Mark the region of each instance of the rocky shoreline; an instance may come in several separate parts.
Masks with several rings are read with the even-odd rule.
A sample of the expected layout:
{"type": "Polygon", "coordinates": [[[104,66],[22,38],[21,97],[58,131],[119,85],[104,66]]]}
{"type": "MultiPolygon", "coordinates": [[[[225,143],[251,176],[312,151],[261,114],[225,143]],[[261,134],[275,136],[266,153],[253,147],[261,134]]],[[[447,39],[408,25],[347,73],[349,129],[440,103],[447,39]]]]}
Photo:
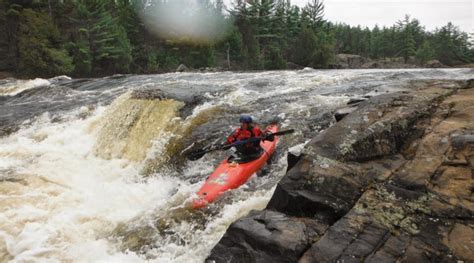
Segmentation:
{"type": "Polygon", "coordinates": [[[361,102],[356,109],[337,123],[312,139],[306,146],[302,154],[280,182],[266,208],[262,211],[255,211],[233,223],[208,257],[206,262],[474,262],[474,176],[474,79],[467,81],[436,81],[414,82],[410,90],[377,96],[361,102]]]}

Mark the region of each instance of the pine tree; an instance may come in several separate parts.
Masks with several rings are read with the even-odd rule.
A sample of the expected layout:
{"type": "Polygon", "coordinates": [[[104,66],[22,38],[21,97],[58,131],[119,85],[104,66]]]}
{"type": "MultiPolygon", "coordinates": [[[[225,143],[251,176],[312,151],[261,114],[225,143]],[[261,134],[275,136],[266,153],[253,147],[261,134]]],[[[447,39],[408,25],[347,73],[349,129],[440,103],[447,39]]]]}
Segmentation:
{"type": "Polygon", "coordinates": [[[51,77],[55,75],[68,74],[72,72],[73,68],[72,60],[65,50],[60,45],[59,32],[48,13],[44,13],[36,12],[31,9],[24,9],[21,13],[19,32],[18,37],[19,61],[18,68],[20,74],[28,76],[34,76],[40,72],[45,76],[51,77]]]}
{"type": "Polygon", "coordinates": [[[325,32],[324,30],[320,30],[316,36],[316,45],[311,55],[311,61],[310,66],[317,68],[328,68],[333,61],[334,60],[335,42],[333,34],[329,32],[325,32]]]}
{"type": "Polygon", "coordinates": [[[289,41],[293,40],[298,34],[300,30],[300,24],[299,19],[300,21],[299,15],[300,17],[300,10],[298,6],[291,6],[290,1],[288,0],[286,3],[286,23],[287,27],[286,36],[287,37],[289,41]]]}
{"type": "Polygon", "coordinates": [[[430,42],[429,41],[425,41],[417,51],[416,54],[416,58],[417,62],[421,65],[425,64],[426,62],[434,58],[435,54],[435,52],[430,42]]]}
{"type": "Polygon", "coordinates": [[[300,65],[305,66],[309,66],[313,61],[313,55],[316,49],[317,41],[316,37],[312,29],[305,27],[304,26],[298,35],[296,40],[295,45],[292,51],[294,62],[300,65]]]}
{"type": "Polygon", "coordinates": [[[397,21],[396,26],[399,33],[399,41],[400,47],[399,52],[403,57],[406,64],[410,57],[416,55],[416,43],[414,38],[414,34],[415,26],[413,20],[412,22],[409,15],[405,15],[405,19],[397,21]]]}
{"type": "Polygon", "coordinates": [[[20,20],[21,14],[23,7],[13,1],[9,5],[8,1],[4,0],[3,5],[5,9],[5,22],[4,26],[5,34],[4,46],[5,50],[5,57],[1,57],[5,62],[5,67],[7,70],[16,71],[18,70],[19,60],[19,36],[20,20]]]}
{"type": "Polygon", "coordinates": [[[9,57],[8,56],[8,41],[6,37],[7,35],[7,27],[6,29],[7,21],[7,4],[5,0],[0,0],[0,51],[0,55],[3,59],[0,60],[0,71],[8,70],[9,68],[8,62],[5,58],[9,57]]]}
{"type": "Polygon", "coordinates": [[[458,27],[449,22],[446,26],[440,27],[442,28],[436,30],[433,37],[433,45],[435,49],[436,57],[444,64],[449,65],[453,65],[463,63],[469,63],[473,61],[473,58],[469,56],[471,53],[469,49],[470,45],[468,35],[460,31],[458,27]]]}
{"type": "Polygon", "coordinates": [[[370,57],[374,59],[377,59],[383,56],[383,34],[377,25],[373,28],[372,32],[372,36],[370,40],[370,57]]]}
{"type": "MultiPolygon", "coordinates": [[[[111,74],[128,72],[131,59],[131,46],[125,30],[122,26],[117,23],[118,19],[113,17],[110,11],[107,10],[107,4],[106,0],[79,0],[77,3],[77,10],[75,20],[79,28],[78,40],[73,44],[75,51],[79,50],[80,57],[75,57],[76,62],[81,58],[84,65],[88,64],[88,52],[92,60],[91,73],[106,73],[111,74]]],[[[79,53],[75,52],[76,56],[79,53]]],[[[82,68],[87,70],[87,67],[82,68]]]]}
{"type": "Polygon", "coordinates": [[[239,30],[241,34],[242,38],[242,57],[245,62],[247,68],[261,68],[261,60],[259,43],[256,37],[258,33],[258,29],[254,22],[256,15],[255,8],[250,8],[250,4],[243,0],[237,0],[233,5],[232,9],[230,10],[235,19],[235,24],[239,30]]]}
{"type": "Polygon", "coordinates": [[[320,26],[323,21],[324,11],[324,4],[322,0],[311,0],[311,2],[308,2],[304,8],[303,7],[302,16],[302,23],[308,27],[314,30],[315,30],[320,26]]]}

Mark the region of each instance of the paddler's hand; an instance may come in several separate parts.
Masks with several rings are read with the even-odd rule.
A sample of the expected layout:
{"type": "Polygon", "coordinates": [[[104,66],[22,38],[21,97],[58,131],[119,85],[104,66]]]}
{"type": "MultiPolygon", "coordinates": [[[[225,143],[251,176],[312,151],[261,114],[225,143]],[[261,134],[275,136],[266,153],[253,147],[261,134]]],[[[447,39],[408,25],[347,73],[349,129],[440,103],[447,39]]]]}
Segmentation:
{"type": "Polygon", "coordinates": [[[274,139],[274,135],[270,132],[265,132],[262,139],[263,141],[267,140],[269,141],[273,141],[274,139]]]}

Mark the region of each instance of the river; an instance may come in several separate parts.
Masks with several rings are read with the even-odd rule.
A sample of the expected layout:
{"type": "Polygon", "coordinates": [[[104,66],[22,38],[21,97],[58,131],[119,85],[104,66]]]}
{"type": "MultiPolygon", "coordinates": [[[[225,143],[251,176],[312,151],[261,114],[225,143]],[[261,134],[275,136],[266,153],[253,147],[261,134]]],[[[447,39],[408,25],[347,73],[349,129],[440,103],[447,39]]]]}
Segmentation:
{"type": "Polygon", "coordinates": [[[203,262],[230,224],[253,209],[263,209],[269,200],[278,181],[286,172],[288,151],[297,152],[314,136],[334,123],[332,113],[351,99],[414,88],[417,82],[447,79],[462,80],[472,78],[473,69],[323,70],[304,69],[297,71],[289,71],[194,73],[174,73],[155,75],[118,75],[97,79],[73,79],[63,76],[50,79],[19,80],[13,79],[0,80],[0,262],[145,262],[203,262]],[[196,161],[189,161],[182,156],[188,147],[193,149],[222,141],[238,124],[238,116],[243,113],[252,115],[262,127],[277,118],[283,128],[292,128],[296,130],[294,134],[282,137],[265,176],[254,176],[242,187],[228,193],[215,204],[201,211],[193,211],[187,205],[214,167],[230,153],[221,151],[211,153],[196,161]]]}

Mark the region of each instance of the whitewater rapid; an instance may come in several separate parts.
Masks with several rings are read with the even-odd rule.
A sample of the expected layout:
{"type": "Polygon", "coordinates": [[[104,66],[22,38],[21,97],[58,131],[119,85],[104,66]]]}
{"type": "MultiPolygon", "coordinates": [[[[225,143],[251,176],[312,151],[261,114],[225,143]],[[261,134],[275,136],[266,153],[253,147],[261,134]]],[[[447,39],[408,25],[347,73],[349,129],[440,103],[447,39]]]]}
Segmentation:
{"type": "Polygon", "coordinates": [[[0,262],[203,262],[230,224],[253,209],[263,209],[269,200],[278,181],[286,171],[286,151],[299,151],[310,138],[332,123],[323,124],[326,114],[343,105],[352,97],[407,89],[412,80],[449,79],[466,79],[472,77],[472,70],[360,70],[320,71],[307,69],[300,71],[245,73],[190,73],[143,76],[127,76],[90,80],[59,79],[23,81],[12,80],[0,85],[0,117],[6,127],[16,128],[0,137],[0,262]],[[188,210],[182,218],[172,211],[183,209],[218,163],[227,155],[223,152],[209,154],[197,161],[176,162],[167,166],[190,141],[221,138],[235,127],[237,116],[242,113],[249,113],[262,122],[279,115],[283,127],[297,128],[297,134],[282,139],[268,176],[254,177],[245,185],[229,194],[215,206],[213,212],[194,217],[188,210]],[[130,90],[156,88],[165,92],[176,101],[186,101],[192,95],[200,98],[187,115],[178,109],[159,113],[168,120],[160,123],[160,130],[149,124],[157,118],[154,113],[163,106],[164,101],[142,103],[130,96],[130,90]],[[124,234],[116,231],[118,226],[125,225],[132,236],[148,225],[154,227],[158,219],[166,219],[168,223],[165,234],[158,231],[146,239],[147,245],[140,250],[129,249],[122,244],[124,234]],[[114,148],[119,142],[134,148],[143,147],[144,153],[131,155],[122,148],[114,148]],[[138,140],[143,133],[150,134],[150,139],[138,140]],[[97,152],[104,148],[113,153],[104,155],[97,152]],[[129,115],[130,109],[136,109],[136,115],[129,115]],[[135,120],[143,120],[143,125],[137,125],[135,120]],[[153,169],[145,169],[151,161],[153,169]],[[39,95],[43,100],[35,100],[39,95]]]}

